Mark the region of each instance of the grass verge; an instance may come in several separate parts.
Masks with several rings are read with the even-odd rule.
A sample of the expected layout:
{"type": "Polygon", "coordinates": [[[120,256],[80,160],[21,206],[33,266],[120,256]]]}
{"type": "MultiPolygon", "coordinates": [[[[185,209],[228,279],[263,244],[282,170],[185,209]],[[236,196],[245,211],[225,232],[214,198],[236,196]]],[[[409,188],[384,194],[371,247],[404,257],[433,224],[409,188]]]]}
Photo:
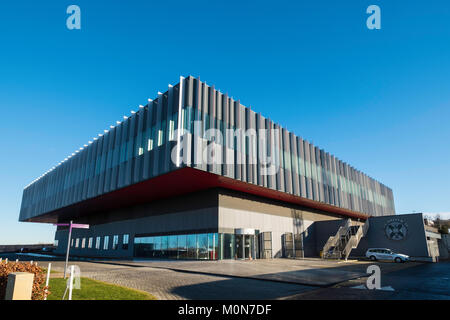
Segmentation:
{"type": "MultiPolygon", "coordinates": [[[[155,297],[145,292],[99,281],[81,277],[81,289],[74,289],[72,293],[72,300],[156,300],[155,297]]],[[[51,293],[48,297],[48,300],[62,300],[66,286],[66,280],[62,278],[54,278],[50,279],[49,288],[51,293]]],[[[67,298],[68,292],[66,295],[66,300],[67,298]]]]}

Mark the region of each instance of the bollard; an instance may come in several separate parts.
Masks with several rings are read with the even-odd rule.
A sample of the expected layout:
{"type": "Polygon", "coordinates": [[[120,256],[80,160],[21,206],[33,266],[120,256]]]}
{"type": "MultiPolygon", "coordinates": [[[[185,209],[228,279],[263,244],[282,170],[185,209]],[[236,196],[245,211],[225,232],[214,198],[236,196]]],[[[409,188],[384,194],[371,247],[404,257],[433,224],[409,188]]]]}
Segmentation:
{"type": "MultiPolygon", "coordinates": [[[[51,263],[49,263],[48,266],[47,273],[46,282],[45,286],[47,287],[49,286],[49,282],[51,270],[51,263]]],[[[47,300],[47,296],[48,292],[46,289],[44,300],[47,300]]]]}
{"type": "Polygon", "coordinates": [[[17,272],[8,274],[7,286],[5,296],[5,300],[31,300],[34,275],[33,273],[21,272],[17,272]]]}
{"type": "Polygon", "coordinates": [[[69,286],[69,293],[68,300],[72,300],[73,283],[74,279],[74,267],[72,264],[70,271],[71,269],[70,273],[69,286]]]}

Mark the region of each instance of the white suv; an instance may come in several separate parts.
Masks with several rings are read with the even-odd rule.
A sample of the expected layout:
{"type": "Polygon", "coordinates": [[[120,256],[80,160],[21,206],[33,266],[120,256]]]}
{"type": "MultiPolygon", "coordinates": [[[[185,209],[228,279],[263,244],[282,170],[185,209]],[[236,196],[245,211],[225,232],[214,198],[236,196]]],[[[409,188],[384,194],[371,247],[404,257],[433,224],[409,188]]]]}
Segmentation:
{"type": "Polygon", "coordinates": [[[401,262],[405,262],[410,260],[410,257],[407,255],[396,253],[389,249],[383,248],[370,248],[372,249],[368,249],[366,253],[366,257],[374,261],[377,260],[383,260],[394,261],[399,263],[401,262]]]}

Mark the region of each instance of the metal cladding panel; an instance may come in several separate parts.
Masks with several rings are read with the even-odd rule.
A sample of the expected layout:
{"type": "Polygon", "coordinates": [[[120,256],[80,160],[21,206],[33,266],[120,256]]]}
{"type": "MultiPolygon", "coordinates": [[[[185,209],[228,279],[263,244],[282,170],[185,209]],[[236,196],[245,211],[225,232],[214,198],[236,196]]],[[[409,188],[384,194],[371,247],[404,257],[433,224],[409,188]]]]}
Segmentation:
{"type": "MultiPolygon", "coordinates": [[[[170,122],[172,118],[173,109],[179,106],[174,107],[175,102],[179,102],[176,96],[175,88],[169,84],[167,100],[166,98],[167,107],[163,107],[162,112],[165,114],[166,124],[165,128],[162,128],[164,132],[165,142],[169,142],[170,126],[170,122]]],[[[171,161],[171,157],[170,153],[171,149],[169,147],[169,143],[163,143],[162,148],[163,158],[162,163],[161,170],[160,174],[168,172],[170,168],[171,161]]]]}
{"type": "Polygon", "coordinates": [[[291,160],[289,154],[291,153],[290,146],[289,132],[285,129],[283,127],[282,132],[282,149],[284,152],[283,157],[285,165],[284,166],[284,179],[281,181],[284,181],[285,188],[285,192],[289,193],[293,193],[292,186],[292,165],[291,160]]]}
{"type": "Polygon", "coordinates": [[[194,87],[194,83],[195,79],[193,77],[189,77],[186,79],[185,79],[182,77],[180,78],[184,79],[185,89],[185,93],[184,97],[186,97],[186,101],[181,105],[184,106],[193,107],[194,105],[194,93],[195,95],[194,87]]]}
{"type": "Polygon", "coordinates": [[[321,150],[316,146],[314,146],[315,159],[317,176],[317,187],[319,199],[319,201],[324,202],[325,202],[324,193],[324,188],[322,176],[321,167],[321,150]]]}
{"type": "Polygon", "coordinates": [[[140,152],[144,153],[145,142],[143,143],[145,135],[144,128],[145,118],[147,114],[146,108],[141,108],[137,114],[137,126],[136,141],[135,154],[137,154],[132,172],[132,183],[136,183],[141,181],[142,179],[143,158],[140,152]]]}
{"type": "Polygon", "coordinates": [[[116,131],[115,132],[115,142],[114,153],[113,157],[112,168],[110,184],[110,191],[114,190],[118,187],[119,171],[120,160],[121,146],[124,141],[123,140],[123,131],[125,130],[123,121],[117,127],[116,131]]]}
{"type": "MultiPolygon", "coordinates": [[[[241,168],[239,164],[242,163],[241,160],[241,151],[240,149],[242,145],[242,143],[239,139],[239,137],[235,137],[234,139],[233,137],[234,155],[234,178],[238,180],[242,180],[242,175],[241,168]]],[[[239,101],[233,101],[234,120],[233,124],[235,129],[241,129],[241,125],[240,123],[241,119],[241,115],[239,111],[239,101]]]]}
{"type": "Polygon", "coordinates": [[[318,154],[319,156],[319,161],[320,167],[318,168],[324,168],[318,171],[321,176],[321,187],[322,193],[321,191],[322,200],[323,202],[330,203],[330,201],[328,191],[328,182],[324,170],[327,170],[327,166],[326,162],[325,153],[323,149],[320,149],[318,154]]]}
{"type": "Polygon", "coordinates": [[[292,186],[293,194],[299,196],[300,196],[299,177],[298,161],[297,140],[294,134],[293,133],[289,133],[289,141],[291,148],[292,160],[291,158],[292,171],[291,169],[292,175],[292,186]]]}
{"type": "Polygon", "coordinates": [[[86,177],[87,163],[88,150],[83,148],[81,152],[80,159],[81,163],[80,168],[80,177],[78,181],[78,187],[76,199],[77,202],[81,200],[83,195],[84,183],[86,177]]]}
{"type": "Polygon", "coordinates": [[[329,155],[330,157],[330,167],[331,167],[333,191],[334,205],[339,206],[341,206],[339,196],[339,194],[336,186],[338,185],[337,182],[337,175],[336,160],[334,156],[333,155],[329,155]]]}
{"type": "Polygon", "coordinates": [[[131,184],[132,182],[133,173],[132,170],[134,166],[134,159],[135,151],[134,147],[136,138],[136,133],[137,123],[138,119],[136,114],[131,116],[129,123],[129,132],[128,136],[129,136],[128,140],[126,156],[125,168],[123,184],[126,186],[131,184]]]}
{"type": "Polygon", "coordinates": [[[252,130],[252,139],[250,143],[249,149],[251,154],[251,164],[250,166],[252,174],[252,183],[254,184],[258,184],[258,169],[257,171],[258,165],[258,133],[256,127],[256,121],[257,115],[252,109],[250,112],[250,122],[252,130]]]}
{"type": "MultiPolygon", "coordinates": [[[[89,147],[90,154],[89,155],[89,162],[88,166],[86,183],[86,187],[84,191],[84,199],[87,199],[91,197],[92,181],[93,174],[95,165],[96,147],[96,145],[97,141],[93,140],[89,147]]],[[[65,164],[62,165],[61,176],[65,176],[64,168],[63,168],[65,164]]],[[[62,188],[64,187],[62,184],[62,188]]]]}
{"type": "Polygon", "coordinates": [[[330,179],[330,177],[327,173],[331,172],[330,171],[329,154],[325,152],[325,151],[321,149],[321,161],[323,165],[324,194],[325,196],[326,203],[334,204],[334,201],[332,193],[332,187],[330,179]]]}
{"type": "Polygon", "coordinates": [[[106,161],[105,178],[103,186],[103,193],[109,192],[111,189],[112,167],[113,167],[114,155],[115,147],[117,138],[116,135],[117,128],[112,128],[109,132],[109,138],[106,157],[106,161]]]}
{"type": "Polygon", "coordinates": [[[267,147],[266,143],[267,137],[265,133],[265,119],[258,113],[256,116],[256,121],[255,126],[258,133],[257,144],[257,155],[261,162],[256,168],[256,180],[258,185],[262,186],[267,187],[267,175],[264,170],[264,167],[267,162],[267,147]]]}
{"type": "Polygon", "coordinates": [[[306,194],[308,199],[313,199],[313,189],[311,175],[310,154],[310,150],[309,143],[305,140],[303,140],[303,147],[304,153],[305,159],[304,157],[305,164],[306,184],[306,194]]]}
{"type": "Polygon", "coordinates": [[[100,159],[100,164],[99,169],[100,167],[99,178],[97,193],[101,195],[104,191],[105,182],[106,166],[107,159],[106,158],[107,152],[109,148],[109,142],[111,135],[109,134],[105,134],[102,138],[102,145],[100,159]]]}
{"type": "MultiPolygon", "coordinates": [[[[142,175],[140,180],[145,180],[151,177],[151,172],[153,171],[153,167],[151,166],[150,157],[151,154],[149,148],[150,140],[154,139],[153,134],[152,126],[153,120],[153,113],[156,104],[150,100],[147,106],[147,111],[145,115],[145,122],[143,125],[143,129],[145,133],[144,137],[144,145],[143,143],[144,152],[142,162],[142,175]]],[[[152,143],[155,144],[154,140],[152,143]]]]}
{"type": "Polygon", "coordinates": [[[276,178],[276,189],[280,191],[284,191],[285,189],[284,176],[283,159],[283,146],[282,139],[283,139],[282,135],[282,131],[279,125],[275,124],[274,126],[275,130],[274,138],[275,156],[276,160],[279,165],[279,170],[277,171],[276,178]]]}
{"type": "MultiPolygon", "coordinates": [[[[88,148],[86,150],[86,164],[82,190],[81,195],[81,200],[85,200],[87,197],[88,184],[90,171],[90,164],[92,161],[92,154],[93,148],[91,148],[88,144],[88,148]]],[[[59,180],[60,178],[60,170],[57,170],[58,178],[59,180]]]]}
{"type": "Polygon", "coordinates": [[[229,149],[230,144],[229,137],[227,137],[227,131],[230,127],[229,122],[230,124],[230,108],[228,95],[224,94],[222,97],[222,111],[223,131],[223,135],[224,143],[222,149],[222,156],[223,154],[222,161],[223,159],[222,166],[222,173],[224,176],[231,177],[232,166],[228,160],[229,157],[231,157],[231,152],[229,149]]]}
{"type": "Polygon", "coordinates": [[[310,157],[310,161],[312,165],[311,167],[312,185],[312,190],[313,200],[320,201],[319,194],[317,178],[316,161],[315,149],[313,145],[309,144],[310,157]]]}
{"type": "MultiPolygon", "coordinates": [[[[273,147],[273,123],[268,118],[264,118],[264,126],[267,131],[266,130],[266,135],[265,144],[266,152],[267,167],[272,170],[276,169],[274,158],[273,147]]],[[[264,185],[268,188],[275,189],[275,175],[271,174],[265,177],[266,185],[264,185]]]]}
{"type": "Polygon", "coordinates": [[[328,173],[326,176],[327,181],[326,186],[326,190],[328,198],[328,203],[335,205],[335,199],[333,191],[332,171],[331,161],[330,154],[324,151],[326,171],[328,173]]]}
{"type": "Polygon", "coordinates": [[[163,97],[163,93],[159,93],[157,101],[154,101],[154,108],[156,108],[156,118],[155,135],[153,143],[153,150],[151,158],[152,160],[152,167],[153,169],[150,176],[158,176],[161,170],[160,167],[164,164],[154,160],[160,158],[160,149],[159,144],[161,125],[162,119],[163,97]]]}
{"type": "Polygon", "coordinates": [[[253,171],[251,166],[252,156],[252,147],[253,142],[251,136],[247,135],[252,131],[251,110],[247,108],[244,111],[244,119],[243,140],[244,138],[243,152],[245,161],[245,165],[243,166],[243,170],[245,170],[245,175],[246,177],[244,181],[249,183],[253,183],[253,171]]]}
{"type": "Polygon", "coordinates": [[[300,137],[296,137],[297,150],[298,154],[298,168],[300,176],[299,180],[300,196],[306,198],[307,198],[306,183],[306,178],[305,159],[304,148],[303,139],[300,137]]]}

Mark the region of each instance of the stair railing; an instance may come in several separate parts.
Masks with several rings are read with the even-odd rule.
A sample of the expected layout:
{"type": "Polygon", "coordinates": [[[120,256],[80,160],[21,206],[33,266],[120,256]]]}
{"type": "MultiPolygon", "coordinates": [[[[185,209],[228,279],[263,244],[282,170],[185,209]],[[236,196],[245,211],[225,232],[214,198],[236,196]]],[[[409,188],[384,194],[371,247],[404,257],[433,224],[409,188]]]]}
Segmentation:
{"type": "Polygon", "coordinates": [[[365,223],[362,225],[360,225],[355,235],[352,235],[345,247],[342,254],[344,257],[346,261],[352,249],[358,248],[357,247],[362,237],[364,237],[367,233],[369,226],[369,219],[367,219],[365,223]]]}
{"type": "Polygon", "coordinates": [[[329,250],[334,247],[335,248],[337,247],[342,235],[346,235],[350,226],[351,226],[351,220],[347,219],[344,225],[339,228],[335,236],[330,236],[322,250],[323,258],[327,258],[331,256],[335,256],[334,248],[333,251],[330,255],[329,250]]]}

